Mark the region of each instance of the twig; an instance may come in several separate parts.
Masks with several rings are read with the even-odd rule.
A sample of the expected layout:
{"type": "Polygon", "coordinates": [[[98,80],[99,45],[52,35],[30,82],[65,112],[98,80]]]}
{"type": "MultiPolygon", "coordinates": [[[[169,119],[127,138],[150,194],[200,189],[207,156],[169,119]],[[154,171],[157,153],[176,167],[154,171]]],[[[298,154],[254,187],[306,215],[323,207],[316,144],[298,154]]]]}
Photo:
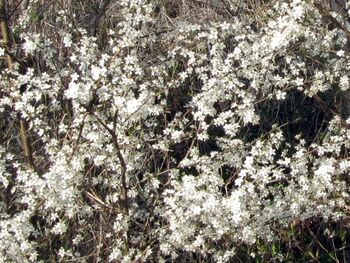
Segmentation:
{"type": "Polygon", "coordinates": [[[236,17],[235,11],[234,13],[228,3],[224,0],[220,0],[220,1],[223,5],[224,6],[226,11],[229,13],[232,18],[236,17]]]}
{"type": "Polygon", "coordinates": [[[329,111],[332,115],[340,117],[341,125],[346,128],[350,128],[350,124],[345,121],[340,115],[340,114],[330,107],[316,94],[312,96],[321,106],[324,110],[325,112],[329,111]]]}
{"type": "Polygon", "coordinates": [[[12,15],[17,11],[21,4],[22,4],[23,0],[20,0],[15,6],[11,12],[10,12],[8,17],[14,16],[12,15]]]}
{"type": "MultiPolygon", "coordinates": [[[[117,156],[119,160],[121,167],[121,175],[122,193],[120,199],[120,204],[122,207],[124,211],[127,216],[129,215],[129,208],[128,189],[127,182],[126,178],[127,166],[124,158],[121,152],[121,148],[119,144],[117,136],[114,130],[108,127],[109,126],[91,110],[92,109],[86,108],[87,111],[94,116],[98,123],[100,123],[107,132],[111,135],[116,151],[117,156]]],[[[126,236],[126,251],[130,250],[129,249],[130,243],[130,235],[129,231],[127,231],[126,236]]]]}
{"type": "Polygon", "coordinates": [[[329,11],[325,9],[323,5],[319,1],[315,1],[315,6],[320,12],[324,17],[328,19],[344,32],[347,36],[349,40],[350,38],[350,31],[345,27],[335,18],[332,15],[329,11]]]}
{"type": "Polygon", "coordinates": [[[74,147],[70,157],[69,160],[70,163],[72,159],[73,158],[76,151],[79,145],[80,137],[81,139],[82,133],[84,128],[86,115],[83,117],[83,121],[79,128],[79,131],[77,139],[74,147]]]}

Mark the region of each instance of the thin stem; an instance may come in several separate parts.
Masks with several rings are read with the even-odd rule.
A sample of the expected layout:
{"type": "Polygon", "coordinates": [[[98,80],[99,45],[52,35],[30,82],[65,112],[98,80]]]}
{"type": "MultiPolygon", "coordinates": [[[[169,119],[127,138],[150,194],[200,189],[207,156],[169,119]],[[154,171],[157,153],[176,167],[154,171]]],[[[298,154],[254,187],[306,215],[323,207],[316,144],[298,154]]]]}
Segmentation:
{"type": "MultiPolygon", "coordinates": [[[[117,135],[114,130],[109,127],[108,126],[105,122],[94,113],[93,113],[91,109],[87,109],[88,112],[94,116],[98,123],[100,123],[103,128],[111,135],[116,152],[118,158],[121,166],[121,177],[122,191],[120,199],[120,204],[123,209],[126,216],[130,215],[129,214],[129,206],[128,189],[126,177],[127,167],[125,160],[121,152],[121,148],[118,141],[117,135]]],[[[125,248],[126,252],[129,250],[130,244],[130,234],[128,230],[126,234],[125,248]]]]}

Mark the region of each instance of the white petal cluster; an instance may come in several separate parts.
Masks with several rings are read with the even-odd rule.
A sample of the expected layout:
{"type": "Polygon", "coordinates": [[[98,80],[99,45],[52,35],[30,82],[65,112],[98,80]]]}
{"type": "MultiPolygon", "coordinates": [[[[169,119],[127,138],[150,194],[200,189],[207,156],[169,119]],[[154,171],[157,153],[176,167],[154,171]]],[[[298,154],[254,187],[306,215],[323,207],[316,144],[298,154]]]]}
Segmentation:
{"type": "MultiPolygon", "coordinates": [[[[276,231],[286,228],[296,221],[319,217],[336,220],[343,215],[349,196],[348,182],[344,179],[350,170],[350,163],[347,156],[350,146],[349,118],[341,105],[349,89],[350,54],[346,51],[348,21],[338,17],[344,28],[328,26],[313,1],[293,0],[275,3],[258,24],[247,11],[246,1],[227,1],[241,6],[242,13],[228,19],[219,18],[209,23],[165,16],[163,1],[129,0],[111,0],[106,18],[100,17],[96,35],[91,28],[75,25],[85,17],[69,8],[60,11],[57,18],[42,18],[50,30],[40,33],[40,26],[33,26],[29,10],[35,11],[40,1],[28,1],[28,9],[18,19],[21,41],[16,47],[19,54],[34,60],[24,69],[15,64],[12,70],[0,69],[0,129],[6,131],[0,137],[4,145],[0,146],[0,194],[7,197],[0,201],[0,262],[33,262],[53,260],[60,261],[163,262],[180,258],[202,258],[219,262],[231,262],[242,244],[252,246],[261,240],[269,242],[277,237],[276,231]],[[32,145],[35,170],[27,168],[17,129],[18,117],[26,121],[32,145]],[[295,113],[302,115],[315,114],[309,124],[297,125],[304,120],[288,118],[295,113]],[[322,125],[313,125],[322,114],[316,115],[320,110],[326,111],[322,125]],[[333,96],[334,104],[318,104],[320,96],[326,100],[333,96]],[[307,113],[297,108],[304,102],[311,105],[307,113]],[[309,126],[319,129],[311,140],[309,126]]],[[[4,49],[0,47],[0,56],[4,56],[4,49]]]]}

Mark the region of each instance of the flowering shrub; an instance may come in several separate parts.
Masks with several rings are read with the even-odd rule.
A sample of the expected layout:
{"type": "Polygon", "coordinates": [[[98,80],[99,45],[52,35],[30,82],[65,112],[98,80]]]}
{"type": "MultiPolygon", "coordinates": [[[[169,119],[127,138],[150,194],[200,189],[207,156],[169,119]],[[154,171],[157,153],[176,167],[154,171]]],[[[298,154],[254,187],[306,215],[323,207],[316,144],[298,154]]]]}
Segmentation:
{"type": "Polygon", "coordinates": [[[213,7],[209,12],[205,5],[178,1],[112,0],[81,2],[77,0],[44,2],[33,0],[27,2],[15,1],[7,5],[7,22],[10,26],[12,46],[1,46],[0,57],[12,56],[15,63],[11,69],[2,59],[0,81],[1,138],[0,156],[0,192],[3,198],[0,203],[0,262],[92,261],[131,262],[163,262],[169,259],[210,260],[223,263],[232,260],[241,246],[273,241],[281,231],[295,222],[315,218],[337,220],[347,215],[350,132],[350,113],[347,109],[349,84],[349,66],[348,41],[350,26],[347,15],[332,12],[328,5],[315,0],[269,1],[242,3],[247,1],[209,1],[213,7]],[[29,124],[27,134],[33,149],[35,168],[28,168],[18,138],[18,116],[29,124]]]}

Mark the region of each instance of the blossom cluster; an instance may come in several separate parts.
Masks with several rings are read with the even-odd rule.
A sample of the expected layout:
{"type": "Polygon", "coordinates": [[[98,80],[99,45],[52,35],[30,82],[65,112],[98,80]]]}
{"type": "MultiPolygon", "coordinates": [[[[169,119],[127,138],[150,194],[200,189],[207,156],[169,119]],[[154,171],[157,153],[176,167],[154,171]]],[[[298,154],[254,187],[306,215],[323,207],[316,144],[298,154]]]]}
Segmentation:
{"type": "MultiPolygon", "coordinates": [[[[86,19],[74,1],[42,3],[31,0],[9,8],[23,9],[23,14],[11,18],[12,31],[17,38],[8,52],[18,57],[13,68],[1,67],[0,79],[0,126],[4,131],[0,137],[0,194],[5,197],[0,200],[0,262],[44,262],[48,261],[103,262],[164,262],[169,259],[199,257],[218,262],[230,262],[241,244],[254,245],[258,240],[273,241],[278,230],[286,228],[295,221],[319,217],[336,220],[344,216],[349,193],[347,176],[350,166],[347,154],[350,148],[349,113],[345,110],[348,100],[350,57],[347,49],[350,25],[346,17],[332,12],[315,0],[266,1],[267,11],[257,20],[243,1],[230,0],[230,15],[219,14],[207,21],[194,21],[184,15],[168,13],[166,1],[146,0],[92,1],[94,29],[85,26],[86,19]],[[26,121],[35,163],[34,169],[27,166],[17,134],[18,118],[26,121]],[[298,125],[301,108],[284,109],[293,102],[294,97],[311,103],[308,115],[314,123],[298,125]],[[60,16],[48,15],[56,10],[60,16]]],[[[173,13],[185,13],[187,8],[177,4],[173,13]]],[[[0,48],[0,57],[5,58],[5,49],[0,48]]]]}

